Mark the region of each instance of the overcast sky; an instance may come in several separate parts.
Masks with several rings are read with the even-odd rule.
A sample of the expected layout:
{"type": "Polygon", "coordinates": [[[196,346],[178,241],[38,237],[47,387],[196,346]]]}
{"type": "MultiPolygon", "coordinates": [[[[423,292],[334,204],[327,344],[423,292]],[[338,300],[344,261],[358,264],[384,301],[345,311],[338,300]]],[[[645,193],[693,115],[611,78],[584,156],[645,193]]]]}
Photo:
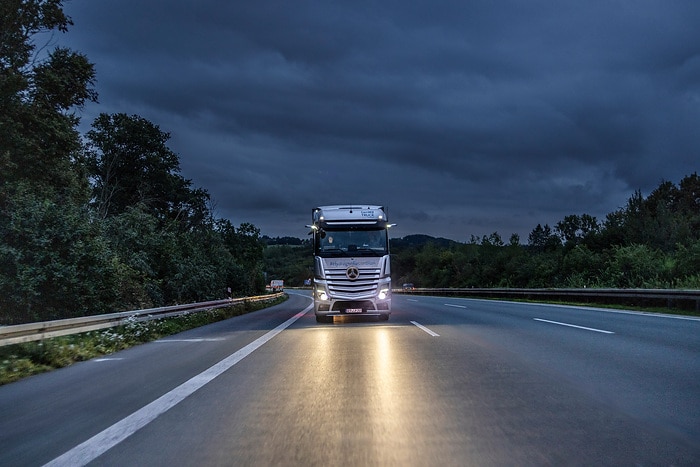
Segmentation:
{"type": "Polygon", "coordinates": [[[182,175],[210,192],[219,217],[256,224],[264,235],[305,237],[312,207],[325,204],[363,203],[388,205],[394,238],[421,233],[463,241],[496,231],[506,240],[516,232],[524,243],[537,223],[554,225],[566,215],[587,213],[600,218],[624,205],[637,188],[645,195],[665,180],[677,183],[700,168],[700,2],[694,0],[454,1],[373,1],[69,0],[64,8],[75,24],[68,33],[56,36],[58,43],[83,53],[96,65],[99,104],[89,104],[81,114],[87,127],[99,112],[138,114],[171,134],[170,147],[180,156],[182,175]]]}

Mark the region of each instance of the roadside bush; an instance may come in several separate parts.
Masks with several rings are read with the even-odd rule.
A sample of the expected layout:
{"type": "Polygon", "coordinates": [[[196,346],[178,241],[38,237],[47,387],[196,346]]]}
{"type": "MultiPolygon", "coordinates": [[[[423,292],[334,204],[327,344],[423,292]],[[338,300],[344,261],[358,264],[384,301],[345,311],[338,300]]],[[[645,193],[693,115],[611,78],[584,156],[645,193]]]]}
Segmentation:
{"type": "Polygon", "coordinates": [[[613,287],[624,288],[654,288],[668,286],[669,279],[672,263],[667,262],[662,252],[644,245],[635,244],[630,246],[616,247],[607,270],[607,278],[613,287]]]}

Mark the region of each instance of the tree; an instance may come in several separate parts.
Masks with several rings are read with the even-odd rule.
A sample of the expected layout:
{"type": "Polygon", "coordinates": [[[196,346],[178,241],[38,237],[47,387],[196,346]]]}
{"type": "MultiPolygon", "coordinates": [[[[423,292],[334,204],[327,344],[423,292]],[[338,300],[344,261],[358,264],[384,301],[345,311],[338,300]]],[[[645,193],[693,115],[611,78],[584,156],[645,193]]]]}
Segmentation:
{"type": "Polygon", "coordinates": [[[677,280],[676,285],[683,288],[689,288],[700,289],[700,240],[696,240],[687,247],[684,245],[679,245],[674,257],[674,266],[673,277],[677,280]]]}
{"type": "Polygon", "coordinates": [[[646,245],[634,244],[615,248],[607,272],[608,279],[614,287],[633,288],[667,287],[671,264],[666,262],[662,252],[646,245]]]}
{"type": "Polygon", "coordinates": [[[688,234],[687,240],[679,239],[682,244],[691,244],[700,239],[700,178],[696,172],[691,175],[684,177],[679,184],[677,204],[677,215],[685,220],[688,234]]]}
{"type": "Polygon", "coordinates": [[[553,233],[549,225],[547,224],[543,227],[539,223],[528,236],[528,244],[535,249],[541,251],[550,251],[555,249],[561,245],[561,241],[557,235],[553,233]]]}
{"type": "Polygon", "coordinates": [[[481,244],[485,246],[495,246],[499,247],[504,245],[502,238],[498,232],[494,232],[487,236],[485,235],[482,237],[481,244]]]}
{"type": "Polygon", "coordinates": [[[0,94],[4,100],[10,97],[20,98],[19,93],[29,88],[30,76],[26,70],[36,46],[32,41],[32,36],[40,32],[47,32],[55,29],[65,33],[72,23],[62,10],[62,0],[4,0],[0,5],[0,77],[0,94]]]}
{"type": "Polygon", "coordinates": [[[259,229],[252,224],[248,223],[242,223],[237,230],[228,219],[219,219],[216,223],[216,228],[237,264],[241,265],[246,274],[245,283],[241,292],[248,294],[251,293],[258,293],[264,291],[265,283],[263,274],[264,254],[265,245],[261,238],[259,229]]]}
{"type": "Polygon", "coordinates": [[[603,284],[602,274],[604,270],[604,258],[602,254],[592,251],[585,245],[577,245],[568,250],[561,263],[560,270],[560,274],[565,283],[561,286],[578,288],[602,286],[603,284]]]}
{"type": "Polygon", "coordinates": [[[3,315],[0,320],[13,322],[64,316],[78,316],[87,312],[104,310],[110,299],[106,291],[113,276],[110,252],[101,237],[100,225],[94,223],[84,205],[87,200],[87,182],[75,168],[80,158],[81,142],[76,127],[80,120],[71,111],[98,97],[94,89],[94,69],[85,56],[63,48],[56,48],[43,58],[36,55],[35,34],[55,30],[65,32],[72,23],[62,10],[62,2],[58,0],[4,0],[0,5],[0,298],[3,315]]]}
{"type": "MultiPolygon", "coordinates": [[[[60,196],[64,199],[84,196],[83,183],[72,169],[80,148],[80,138],[75,128],[79,119],[71,112],[71,108],[83,106],[86,101],[95,101],[98,95],[93,89],[95,75],[93,65],[82,55],[63,48],[56,48],[42,60],[33,56],[36,48],[32,38],[38,33],[56,29],[64,33],[71,23],[62,10],[62,2],[57,0],[10,0],[0,3],[0,170],[2,178],[0,190],[5,190],[15,182],[28,183],[33,191],[50,196],[60,196]]],[[[0,203],[10,194],[2,193],[0,203]]]]}
{"type": "Polygon", "coordinates": [[[87,134],[90,149],[86,159],[86,166],[93,185],[92,203],[101,217],[105,218],[125,212],[128,208],[140,205],[159,219],[176,219],[194,225],[204,222],[208,217],[209,196],[205,189],[191,189],[191,182],[180,175],[179,158],[166,144],[171,136],[156,125],[137,115],[130,116],[121,113],[113,115],[102,114],[96,118],[87,134]]]}
{"type": "Polygon", "coordinates": [[[268,281],[274,279],[281,279],[285,281],[285,286],[298,287],[303,286],[305,281],[313,276],[313,261],[310,248],[306,245],[300,245],[301,240],[288,237],[289,243],[269,246],[264,251],[265,264],[264,269],[267,274],[268,281]]]}
{"type": "Polygon", "coordinates": [[[596,242],[599,250],[616,246],[621,246],[625,244],[627,240],[626,236],[625,221],[626,217],[624,209],[619,209],[615,211],[607,214],[602,224],[599,235],[597,237],[596,242]]]}
{"type": "Polygon", "coordinates": [[[520,237],[517,233],[513,233],[510,238],[509,241],[509,246],[514,247],[519,246],[520,244],[520,237]]]}
{"type": "Polygon", "coordinates": [[[111,310],[117,283],[118,264],[114,262],[112,252],[102,236],[100,225],[93,223],[85,209],[73,204],[60,204],[28,191],[14,193],[7,214],[0,216],[0,323],[7,324],[82,316],[111,310]]]}
{"type": "Polygon", "coordinates": [[[582,214],[581,216],[575,215],[571,215],[565,216],[563,220],[557,223],[555,227],[555,231],[565,245],[569,247],[574,247],[599,232],[599,226],[596,218],[588,214],[582,214]]]}
{"type": "Polygon", "coordinates": [[[692,175],[684,177],[679,183],[678,200],[678,209],[680,212],[689,214],[694,217],[700,216],[700,177],[697,173],[693,173],[692,175]]]}

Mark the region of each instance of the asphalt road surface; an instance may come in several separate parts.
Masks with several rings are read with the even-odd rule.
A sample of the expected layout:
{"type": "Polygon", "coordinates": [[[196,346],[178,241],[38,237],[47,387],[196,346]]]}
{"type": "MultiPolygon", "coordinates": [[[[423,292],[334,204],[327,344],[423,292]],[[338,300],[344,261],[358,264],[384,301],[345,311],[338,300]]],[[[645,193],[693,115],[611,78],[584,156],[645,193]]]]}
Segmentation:
{"type": "Polygon", "coordinates": [[[292,291],[284,304],[176,335],[106,357],[0,387],[0,466],[29,465],[256,465],[700,465],[700,319],[555,306],[421,296],[395,295],[391,319],[387,322],[355,317],[326,324],[316,324],[308,295],[292,291]]]}

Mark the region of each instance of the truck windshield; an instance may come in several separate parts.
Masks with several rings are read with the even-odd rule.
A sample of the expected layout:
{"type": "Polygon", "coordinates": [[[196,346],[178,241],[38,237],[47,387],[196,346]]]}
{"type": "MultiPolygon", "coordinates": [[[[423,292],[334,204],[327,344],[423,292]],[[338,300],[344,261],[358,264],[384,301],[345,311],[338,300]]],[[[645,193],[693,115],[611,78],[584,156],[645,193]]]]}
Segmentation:
{"type": "Polygon", "coordinates": [[[386,229],[380,230],[327,230],[324,235],[317,235],[317,241],[315,247],[315,254],[322,257],[343,256],[383,256],[388,254],[388,237],[386,229]]]}

